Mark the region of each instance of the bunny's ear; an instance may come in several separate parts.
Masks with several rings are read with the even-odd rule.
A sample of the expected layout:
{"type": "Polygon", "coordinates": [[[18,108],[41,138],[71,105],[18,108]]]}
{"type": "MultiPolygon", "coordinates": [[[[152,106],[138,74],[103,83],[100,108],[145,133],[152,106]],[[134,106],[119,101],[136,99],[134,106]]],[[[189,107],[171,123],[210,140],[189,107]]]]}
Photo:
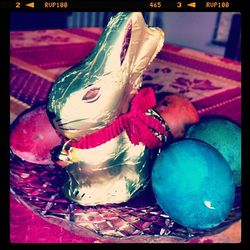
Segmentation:
{"type": "Polygon", "coordinates": [[[144,20],[143,15],[139,12],[134,12],[130,19],[131,25],[131,32],[129,45],[127,50],[127,54],[124,63],[128,63],[130,70],[130,82],[136,85],[140,84],[140,77],[148,66],[154,59],[158,53],[161,49],[164,43],[164,32],[159,28],[148,27],[144,20]]]}
{"type": "Polygon", "coordinates": [[[164,32],[159,28],[148,27],[144,20],[143,16],[141,12],[121,12],[111,19],[99,40],[92,54],[95,65],[102,65],[98,69],[96,68],[95,72],[101,71],[108,72],[120,71],[122,66],[122,71],[131,77],[131,81],[136,82],[138,77],[141,75],[146,68],[153,60],[161,49],[164,42],[164,32]]]}

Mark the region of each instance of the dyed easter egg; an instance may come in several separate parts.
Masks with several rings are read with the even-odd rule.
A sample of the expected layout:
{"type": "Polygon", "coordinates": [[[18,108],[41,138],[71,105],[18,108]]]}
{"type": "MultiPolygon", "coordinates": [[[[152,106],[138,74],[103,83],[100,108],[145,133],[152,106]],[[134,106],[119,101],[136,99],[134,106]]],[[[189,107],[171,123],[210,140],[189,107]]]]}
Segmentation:
{"type": "Polygon", "coordinates": [[[199,116],[193,104],[186,97],[179,95],[171,94],[173,95],[168,95],[160,101],[157,103],[156,110],[161,116],[167,124],[170,129],[172,135],[174,139],[176,139],[184,137],[186,127],[199,121],[199,116]]]}
{"type": "Polygon", "coordinates": [[[50,151],[61,143],[61,139],[60,138],[55,131],[50,122],[46,112],[46,105],[39,106],[41,107],[33,109],[21,114],[14,123],[11,128],[10,139],[10,147],[13,153],[23,160],[33,163],[40,164],[53,164],[53,161],[51,159],[50,151]]]}
{"type": "Polygon", "coordinates": [[[226,118],[213,116],[209,116],[200,118],[200,122],[193,125],[189,128],[185,136],[187,138],[192,138],[201,140],[211,145],[217,149],[223,156],[228,162],[233,172],[234,180],[236,186],[241,186],[241,129],[238,125],[226,118]]]}
{"type": "Polygon", "coordinates": [[[235,187],[232,172],[228,163],[218,151],[207,143],[198,140],[184,139],[171,144],[160,153],[154,164],[152,172],[152,187],[157,201],[162,210],[166,213],[176,222],[189,228],[198,229],[207,229],[215,227],[225,220],[229,213],[233,205],[235,194],[235,187]]]}

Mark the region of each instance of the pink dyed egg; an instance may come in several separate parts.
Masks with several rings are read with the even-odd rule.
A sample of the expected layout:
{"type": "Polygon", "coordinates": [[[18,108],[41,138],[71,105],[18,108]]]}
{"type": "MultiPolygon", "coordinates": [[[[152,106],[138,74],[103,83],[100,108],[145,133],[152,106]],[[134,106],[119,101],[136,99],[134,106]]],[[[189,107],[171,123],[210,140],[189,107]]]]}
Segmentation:
{"type": "Polygon", "coordinates": [[[29,162],[39,164],[53,164],[51,158],[50,151],[56,146],[61,144],[61,140],[55,131],[50,122],[46,112],[46,105],[42,105],[37,108],[21,114],[17,119],[12,126],[11,130],[10,139],[10,147],[13,153],[22,159],[29,162]]]}

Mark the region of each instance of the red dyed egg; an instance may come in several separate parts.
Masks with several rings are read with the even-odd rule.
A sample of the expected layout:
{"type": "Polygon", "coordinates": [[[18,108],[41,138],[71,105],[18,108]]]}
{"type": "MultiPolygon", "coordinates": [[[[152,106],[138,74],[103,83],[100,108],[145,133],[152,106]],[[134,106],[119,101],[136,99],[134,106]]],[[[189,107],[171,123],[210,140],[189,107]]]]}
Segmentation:
{"type": "Polygon", "coordinates": [[[10,139],[10,147],[13,153],[22,159],[29,162],[39,164],[53,164],[51,158],[50,151],[56,146],[61,144],[61,140],[55,131],[50,122],[46,112],[46,105],[42,105],[37,108],[21,114],[17,119],[12,126],[11,130],[10,139]]]}
{"type": "Polygon", "coordinates": [[[184,136],[187,125],[188,126],[199,121],[199,116],[194,106],[193,105],[186,97],[178,95],[172,94],[174,95],[167,96],[157,104],[156,110],[161,116],[167,124],[169,127],[171,132],[174,139],[182,138],[184,136]]]}

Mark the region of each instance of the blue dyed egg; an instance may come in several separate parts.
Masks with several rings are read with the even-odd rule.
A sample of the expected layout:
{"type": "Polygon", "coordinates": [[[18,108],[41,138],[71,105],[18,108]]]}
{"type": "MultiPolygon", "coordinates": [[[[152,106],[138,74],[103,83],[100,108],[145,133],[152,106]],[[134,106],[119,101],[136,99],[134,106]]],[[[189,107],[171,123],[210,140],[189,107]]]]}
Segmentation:
{"type": "Polygon", "coordinates": [[[161,152],[154,164],[152,172],[152,187],[157,201],[162,210],[166,213],[176,222],[189,228],[198,229],[208,229],[219,225],[228,216],[233,205],[235,194],[235,187],[232,172],[229,165],[222,155],[214,148],[208,144],[198,140],[185,139],[174,142],[161,152]]]}
{"type": "Polygon", "coordinates": [[[238,125],[226,118],[213,116],[208,116],[200,119],[200,122],[193,125],[189,128],[186,134],[185,138],[192,138],[201,140],[211,145],[217,149],[223,156],[228,162],[233,172],[234,180],[236,186],[241,186],[241,129],[238,125]]]}

